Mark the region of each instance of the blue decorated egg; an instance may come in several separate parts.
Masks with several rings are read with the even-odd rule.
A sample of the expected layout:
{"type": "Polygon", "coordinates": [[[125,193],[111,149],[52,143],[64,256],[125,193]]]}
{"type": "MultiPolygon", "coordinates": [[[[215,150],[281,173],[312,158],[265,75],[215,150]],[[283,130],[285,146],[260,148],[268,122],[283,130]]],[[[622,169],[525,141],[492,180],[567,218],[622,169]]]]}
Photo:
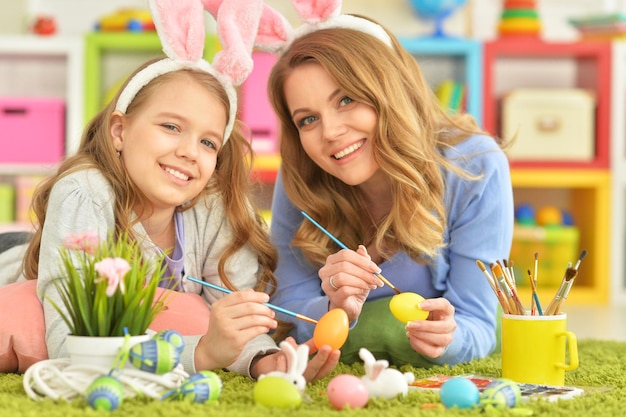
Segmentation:
{"type": "Polygon", "coordinates": [[[138,369],[148,372],[158,374],[163,374],[172,371],[178,365],[180,358],[177,348],[172,344],[163,340],[156,340],[152,339],[135,345],[131,348],[129,358],[130,362],[138,369]]]}
{"type": "Polygon", "coordinates": [[[511,380],[505,378],[501,378],[493,381],[487,385],[480,396],[480,404],[484,406],[490,405],[497,409],[513,408],[520,404],[521,398],[521,390],[518,384],[511,380]]]}
{"type": "Polygon", "coordinates": [[[214,401],[218,399],[221,393],[223,385],[221,380],[217,374],[211,371],[201,371],[190,376],[188,380],[183,383],[179,389],[179,392],[183,399],[196,403],[201,403],[214,401]]]}
{"type": "Polygon", "coordinates": [[[182,335],[178,332],[174,330],[166,330],[156,333],[152,339],[155,340],[162,340],[167,342],[173,345],[177,350],[181,354],[184,348],[184,340],[182,335]]]}
{"type": "Polygon", "coordinates": [[[451,408],[456,407],[462,409],[474,408],[478,404],[480,395],[478,387],[468,378],[460,377],[456,377],[448,380],[442,384],[440,391],[440,397],[442,402],[446,408],[451,408]]]}
{"type": "Polygon", "coordinates": [[[97,378],[90,384],[86,392],[88,405],[96,410],[112,411],[117,409],[121,405],[124,392],[122,385],[115,377],[105,375],[97,378]]]}

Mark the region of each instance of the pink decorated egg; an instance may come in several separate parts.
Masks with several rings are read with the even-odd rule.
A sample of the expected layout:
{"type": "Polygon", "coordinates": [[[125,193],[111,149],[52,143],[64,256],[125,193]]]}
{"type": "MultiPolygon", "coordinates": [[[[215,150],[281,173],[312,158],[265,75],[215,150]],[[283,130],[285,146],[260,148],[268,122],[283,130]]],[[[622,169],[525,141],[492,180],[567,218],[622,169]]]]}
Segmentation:
{"type": "Polygon", "coordinates": [[[329,401],[334,408],[340,410],[346,408],[354,409],[363,408],[367,403],[369,399],[369,396],[367,388],[361,379],[353,375],[347,374],[342,374],[333,378],[329,383],[327,387],[327,394],[329,401]]]}

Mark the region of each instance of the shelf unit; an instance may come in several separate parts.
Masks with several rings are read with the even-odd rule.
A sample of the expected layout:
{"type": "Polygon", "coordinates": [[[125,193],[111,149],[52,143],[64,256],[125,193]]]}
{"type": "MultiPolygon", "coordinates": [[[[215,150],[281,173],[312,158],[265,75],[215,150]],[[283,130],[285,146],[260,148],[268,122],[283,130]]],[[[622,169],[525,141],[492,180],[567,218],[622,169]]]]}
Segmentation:
{"type": "MultiPolygon", "coordinates": [[[[83,126],[82,90],[83,84],[83,44],[81,38],[57,37],[40,37],[32,35],[30,36],[0,36],[0,91],[0,95],[26,97],[45,96],[65,99],[66,106],[65,115],[65,154],[71,154],[77,150],[83,126]]],[[[0,164],[0,174],[9,175],[44,173],[51,169],[40,165],[12,163],[10,164],[0,164]]]]}
{"type": "Polygon", "coordinates": [[[520,39],[512,38],[492,41],[485,43],[483,51],[484,57],[484,126],[487,131],[496,135],[501,135],[499,127],[499,101],[502,95],[512,89],[522,87],[537,87],[580,88],[592,90],[596,100],[595,127],[595,153],[591,161],[545,160],[512,160],[511,165],[515,168],[592,168],[609,169],[610,117],[611,67],[611,48],[609,42],[547,42],[537,39],[520,39]]]}
{"type": "Polygon", "coordinates": [[[440,38],[434,37],[417,37],[413,38],[401,38],[400,42],[405,49],[415,57],[432,88],[448,78],[455,81],[464,83],[467,92],[466,111],[474,117],[479,125],[483,124],[483,111],[482,107],[483,97],[483,48],[481,42],[459,38],[451,37],[440,38]]]}
{"type": "MultiPolygon", "coordinates": [[[[514,88],[580,88],[592,91],[595,96],[595,134],[593,138],[594,153],[589,161],[569,160],[551,160],[511,159],[511,171],[515,204],[530,204],[536,208],[551,205],[570,212],[580,232],[579,251],[585,248],[588,252],[568,299],[568,304],[605,304],[609,302],[609,289],[611,281],[609,258],[610,226],[611,173],[609,160],[611,136],[609,128],[611,105],[610,101],[611,83],[611,48],[608,42],[546,42],[539,39],[520,39],[512,38],[486,42],[483,49],[484,63],[484,103],[483,112],[485,129],[496,136],[500,136],[501,115],[500,108],[502,96],[514,88]]],[[[540,299],[548,300],[555,296],[556,288],[539,288],[540,299]]],[[[529,254],[529,260],[514,259],[516,264],[527,263],[530,269],[535,254],[529,254]]],[[[528,287],[521,289],[524,297],[530,297],[528,287]]]]}
{"type": "MultiPolygon", "coordinates": [[[[64,129],[63,150],[64,154],[72,154],[77,150],[80,140],[83,124],[82,90],[83,84],[83,44],[81,38],[55,36],[41,37],[34,35],[0,36],[0,96],[31,99],[48,98],[61,99],[64,103],[64,113],[63,120],[59,122],[64,129]]],[[[8,184],[12,191],[4,197],[3,206],[8,209],[0,226],[0,232],[19,230],[30,230],[33,226],[26,220],[29,195],[33,186],[24,184],[33,182],[35,178],[49,174],[56,166],[58,161],[40,163],[21,161],[0,162],[0,183],[8,184]],[[8,216],[12,217],[14,221],[8,220],[8,216]]],[[[11,146],[19,146],[22,142],[19,135],[10,139],[11,146]]],[[[0,135],[6,134],[7,130],[0,124],[0,135]]]]}
{"type": "Polygon", "coordinates": [[[626,42],[617,41],[612,43],[612,61],[611,130],[612,144],[611,161],[613,177],[613,200],[611,218],[611,263],[613,274],[611,293],[613,304],[626,305],[626,174],[626,42]]]}
{"type": "MultiPolygon", "coordinates": [[[[513,186],[516,192],[525,192],[543,201],[549,201],[551,195],[558,194],[556,198],[567,205],[573,216],[580,231],[580,247],[589,251],[581,266],[573,288],[568,298],[568,304],[606,304],[609,300],[609,240],[608,236],[609,226],[611,176],[608,171],[593,169],[514,169],[511,173],[513,186]]],[[[556,294],[556,288],[538,288],[538,295],[541,300],[550,300],[556,294]]],[[[531,269],[534,255],[530,253],[528,259],[514,259],[515,263],[525,269],[531,269]]],[[[524,299],[530,299],[529,287],[519,288],[524,299]]],[[[572,258],[573,263],[577,260],[572,258]]]]}

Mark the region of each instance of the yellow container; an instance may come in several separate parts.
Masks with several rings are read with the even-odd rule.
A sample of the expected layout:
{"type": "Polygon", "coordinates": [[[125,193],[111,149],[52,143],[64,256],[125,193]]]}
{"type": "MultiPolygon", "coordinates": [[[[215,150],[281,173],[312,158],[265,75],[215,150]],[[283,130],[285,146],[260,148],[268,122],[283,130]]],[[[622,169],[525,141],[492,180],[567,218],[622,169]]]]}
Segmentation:
{"type": "Polygon", "coordinates": [[[566,314],[543,316],[513,315],[503,314],[501,323],[502,331],[502,377],[521,383],[560,386],[565,385],[565,372],[577,369],[579,365],[577,339],[574,333],[566,330],[566,314]]]}
{"type": "Polygon", "coordinates": [[[579,246],[579,230],[574,226],[556,226],[544,227],[515,225],[510,259],[514,262],[514,269],[517,285],[522,286],[529,286],[527,269],[534,273],[534,255],[538,252],[538,262],[537,281],[538,287],[559,287],[569,262],[573,264],[577,261],[579,246]]]}

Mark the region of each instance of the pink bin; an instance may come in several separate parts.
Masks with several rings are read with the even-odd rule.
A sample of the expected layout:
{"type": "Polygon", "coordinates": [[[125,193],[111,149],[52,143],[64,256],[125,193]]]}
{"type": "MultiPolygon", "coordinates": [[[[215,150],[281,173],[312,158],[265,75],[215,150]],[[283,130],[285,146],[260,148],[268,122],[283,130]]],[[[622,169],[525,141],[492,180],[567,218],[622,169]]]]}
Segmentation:
{"type": "Polygon", "coordinates": [[[0,163],[57,163],[63,158],[64,152],[65,122],[65,104],[64,100],[53,98],[28,98],[0,97],[0,163]]]}
{"type": "Polygon", "coordinates": [[[276,60],[275,55],[268,53],[255,51],[253,54],[254,68],[252,72],[242,86],[241,103],[241,117],[245,124],[250,128],[252,136],[252,147],[255,152],[259,154],[274,154],[277,150],[278,123],[268,98],[266,89],[269,75],[272,67],[276,60]]]}

